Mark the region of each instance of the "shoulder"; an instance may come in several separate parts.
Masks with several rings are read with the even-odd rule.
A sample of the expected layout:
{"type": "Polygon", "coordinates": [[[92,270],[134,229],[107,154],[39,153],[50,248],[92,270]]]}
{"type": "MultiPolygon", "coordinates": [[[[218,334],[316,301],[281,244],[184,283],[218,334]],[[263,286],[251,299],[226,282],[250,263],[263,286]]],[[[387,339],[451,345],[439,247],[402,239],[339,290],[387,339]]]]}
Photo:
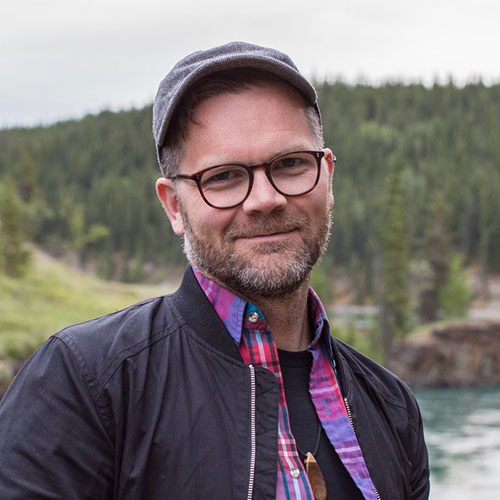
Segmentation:
{"type": "Polygon", "coordinates": [[[65,343],[83,350],[95,348],[97,343],[100,352],[104,348],[108,348],[114,351],[120,351],[127,350],[139,345],[151,342],[177,328],[182,321],[173,304],[170,296],[159,296],[130,306],[124,309],[81,323],[67,327],[54,335],[65,343]]]}
{"type": "MultiPolygon", "coordinates": [[[[364,443],[370,454],[374,463],[383,462],[397,456],[406,457],[408,483],[413,493],[412,498],[428,498],[428,456],[423,433],[423,423],[417,400],[405,382],[381,365],[341,341],[334,339],[334,346],[338,370],[345,387],[360,441],[364,443]],[[366,443],[378,443],[375,449],[366,443]]],[[[380,477],[379,484],[383,484],[384,478],[380,477]]]]}
{"type": "Polygon", "coordinates": [[[396,409],[401,409],[408,413],[409,423],[412,426],[418,425],[420,414],[415,397],[406,383],[393,373],[372,359],[345,343],[335,338],[334,343],[338,365],[346,384],[348,388],[354,385],[361,386],[369,393],[384,401],[384,403],[396,409]]]}
{"type": "Polygon", "coordinates": [[[102,386],[110,376],[124,360],[132,358],[140,353],[149,355],[155,345],[161,342],[180,329],[184,322],[171,300],[171,296],[160,296],[132,305],[124,309],[107,315],[65,328],[52,337],[54,348],[58,345],[72,357],[74,364],[90,385],[94,386],[98,394],[102,386]]]}

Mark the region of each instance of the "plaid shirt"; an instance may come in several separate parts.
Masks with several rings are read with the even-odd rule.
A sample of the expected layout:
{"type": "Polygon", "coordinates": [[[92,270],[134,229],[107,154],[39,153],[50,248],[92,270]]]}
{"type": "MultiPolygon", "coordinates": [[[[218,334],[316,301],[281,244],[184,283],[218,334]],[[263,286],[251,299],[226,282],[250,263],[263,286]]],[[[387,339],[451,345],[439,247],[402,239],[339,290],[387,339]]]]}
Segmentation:
{"type": "MultiPolygon", "coordinates": [[[[257,307],[205,277],[195,269],[195,274],[204,292],[239,347],[239,351],[244,363],[265,367],[277,376],[280,388],[278,430],[278,453],[276,498],[290,500],[313,500],[313,493],[293,436],[290,425],[282,375],[276,346],[270,328],[265,319],[263,314],[257,307]]],[[[309,387],[309,391],[318,416],[328,438],[357,486],[366,500],[376,500],[377,496],[363,457],[359,444],[349,419],[333,366],[332,356],[326,346],[330,346],[330,332],[325,310],[314,291],[310,288],[308,300],[309,312],[315,326],[314,338],[308,348],[313,357],[309,387]]]]}

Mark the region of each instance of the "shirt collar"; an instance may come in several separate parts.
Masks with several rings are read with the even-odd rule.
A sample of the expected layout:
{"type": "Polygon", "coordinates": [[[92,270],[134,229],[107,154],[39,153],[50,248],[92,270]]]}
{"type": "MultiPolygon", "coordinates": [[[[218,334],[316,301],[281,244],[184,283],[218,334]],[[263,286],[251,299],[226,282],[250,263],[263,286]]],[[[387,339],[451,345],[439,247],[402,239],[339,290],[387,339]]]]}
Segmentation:
{"type": "MultiPolygon", "coordinates": [[[[244,318],[252,313],[257,313],[260,320],[266,324],[263,313],[254,305],[203,275],[200,271],[194,268],[193,271],[202,289],[218,315],[223,322],[232,337],[238,345],[240,344],[244,318]]],[[[314,336],[312,342],[308,345],[308,350],[314,350],[318,345],[321,338],[331,354],[332,352],[330,332],[330,327],[324,306],[315,291],[310,286],[308,294],[308,307],[314,330],[314,336]]]]}

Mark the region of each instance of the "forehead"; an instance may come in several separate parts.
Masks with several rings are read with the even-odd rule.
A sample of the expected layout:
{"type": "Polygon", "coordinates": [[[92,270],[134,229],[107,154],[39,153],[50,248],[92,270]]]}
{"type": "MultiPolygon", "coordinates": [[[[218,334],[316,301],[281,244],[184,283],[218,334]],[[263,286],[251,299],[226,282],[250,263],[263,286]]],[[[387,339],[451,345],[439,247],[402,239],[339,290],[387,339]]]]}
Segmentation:
{"type": "Polygon", "coordinates": [[[307,105],[301,95],[286,84],[256,85],[240,92],[223,93],[206,99],[195,108],[187,129],[184,144],[184,157],[181,165],[193,165],[198,169],[221,163],[233,162],[256,163],[267,160],[274,155],[284,152],[298,149],[315,148],[315,140],[305,112],[307,105]]]}

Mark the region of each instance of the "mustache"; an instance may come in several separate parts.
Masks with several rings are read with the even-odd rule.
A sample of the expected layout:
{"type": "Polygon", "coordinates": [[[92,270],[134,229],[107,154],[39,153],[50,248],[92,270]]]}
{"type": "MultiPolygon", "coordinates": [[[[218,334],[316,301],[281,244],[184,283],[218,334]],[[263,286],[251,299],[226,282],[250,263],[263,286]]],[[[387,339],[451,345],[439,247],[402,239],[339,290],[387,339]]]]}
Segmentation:
{"type": "Polygon", "coordinates": [[[263,218],[262,217],[228,229],[224,234],[224,238],[229,240],[268,235],[279,233],[284,233],[301,229],[307,224],[307,217],[298,215],[293,217],[288,216],[274,215],[263,218]]]}

